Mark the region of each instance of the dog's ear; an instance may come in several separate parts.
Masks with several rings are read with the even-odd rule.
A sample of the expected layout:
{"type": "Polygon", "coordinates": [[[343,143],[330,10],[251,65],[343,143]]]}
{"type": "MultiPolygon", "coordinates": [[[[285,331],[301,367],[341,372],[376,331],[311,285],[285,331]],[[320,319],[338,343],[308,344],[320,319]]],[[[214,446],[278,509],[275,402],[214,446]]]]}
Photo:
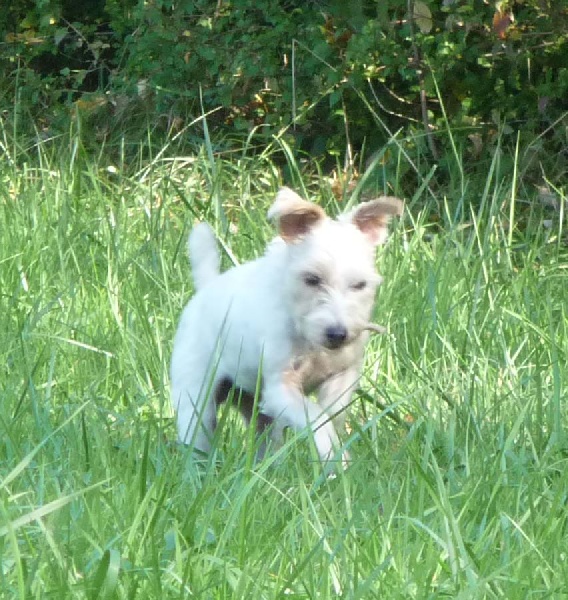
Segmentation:
{"type": "Polygon", "coordinates": [[[386,240],[388,236],[388,223],[393,216],[398,216],[402,214],[404,204],[400,199],[393,197],[388,197],[384,196],[379,198],[363,203],[358,206],[350,213],[349,217],[352,223],[363,233],[364,233],[371,243],[375,245],[383,244],[386,240]]]}
{"type": "Polygon", "coordinates": [[[283,187],[279,191],[272,206],[268,212],[268,218],[276,220],[280,236],[287,242],[293,242],[309,232],[316,224],[326,217],[325,213],[321,207],[305,200],[289,188],[283,187]]]}

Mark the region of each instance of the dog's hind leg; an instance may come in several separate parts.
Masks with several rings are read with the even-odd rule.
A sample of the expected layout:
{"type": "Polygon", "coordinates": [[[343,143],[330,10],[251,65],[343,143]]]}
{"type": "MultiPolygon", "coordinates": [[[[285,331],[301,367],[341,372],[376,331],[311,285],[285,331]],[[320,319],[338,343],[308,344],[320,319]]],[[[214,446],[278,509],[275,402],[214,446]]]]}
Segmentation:
{"type": "Polygon", "coordinates": [[[202,375],[198,376],[188,368],[183,374],[172,381],[172,401],[177,417],[178,440],[202,452],[209,452],[211,445],[211,439],[216,426],[216,407],[213,397],[217,382],[202,375]]]}

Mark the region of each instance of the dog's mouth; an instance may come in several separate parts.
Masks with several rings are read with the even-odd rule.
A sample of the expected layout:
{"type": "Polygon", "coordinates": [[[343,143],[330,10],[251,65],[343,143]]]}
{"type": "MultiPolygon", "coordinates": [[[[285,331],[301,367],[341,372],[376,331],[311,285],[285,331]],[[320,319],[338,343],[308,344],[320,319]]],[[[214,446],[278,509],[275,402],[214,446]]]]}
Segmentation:
{"type": "Polygon", "coordinates": [[[329,327],[325,330],[322,345],[326,350],[338,350],[351,343],[365,331],[376,334],[385,334],[387,330],[382,326],[371,322],[367,322],[356,331],[349,331],[343,326],[333,326],[329,327]]]}
{"type": "Polygon", "coordinates": [[[332,351],[340,350],[342,348],[347,345],[347,341],[343,342],[330,340],[325,339],[322,345],[325,350],[332,351]]]}

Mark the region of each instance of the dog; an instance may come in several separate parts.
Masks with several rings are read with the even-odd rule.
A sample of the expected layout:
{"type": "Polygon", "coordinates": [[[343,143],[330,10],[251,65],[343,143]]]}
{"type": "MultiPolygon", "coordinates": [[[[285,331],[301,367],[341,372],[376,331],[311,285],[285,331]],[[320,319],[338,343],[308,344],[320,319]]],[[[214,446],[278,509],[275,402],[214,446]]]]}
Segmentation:
{"type": "MultiPolygon", "coordinates": [[[[343,426],[352,395],[358,381],[369,330],[374,328],[370,321],[376,288],[382,280],[375,270],[375,247],[386,242],[390,217],[401,214],[403,203],[396,198],[384,197],[363,203],[334,220],[328,217],[320,206],[303,199],[289,188],[281,188],[267,216],[276,222],[279,235],[268,245],[266,254],[255,260],[220,273],[220,258],[214,233],[206,223],[199,223],[190,233],[188,247],[196,293],[184,309],[175,337],[171,365],[171,399],[176,415],[179,441],[205,453],[209,451],[217,422],[216,409],[232,393],[247,421],[254,421],[260,434],[267,428],[269,443],[281,444],[286,427],[298,432],[310,428],[319,457],[324,464],[330,461],[340,447],[337,429],[343,426]],[[317,402],[307,398],[312,392],[317,392],[317,402]]],[[[264,437],[259,452],[264,453],[267,441],[264,437]]]]}

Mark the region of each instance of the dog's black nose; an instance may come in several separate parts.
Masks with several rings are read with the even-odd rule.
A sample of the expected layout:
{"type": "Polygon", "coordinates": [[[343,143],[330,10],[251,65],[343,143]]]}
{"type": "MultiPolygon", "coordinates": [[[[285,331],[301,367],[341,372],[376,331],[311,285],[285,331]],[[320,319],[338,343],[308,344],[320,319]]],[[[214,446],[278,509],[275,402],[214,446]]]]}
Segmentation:
{"type": "Polygon", "coordinates": [[[327,328],[325,332],[326,340],[326,346],[329,348],[334,349],[338,348],[343,345],[347,338],[347,329],[342,325],[335,325],[327,328]]]}

